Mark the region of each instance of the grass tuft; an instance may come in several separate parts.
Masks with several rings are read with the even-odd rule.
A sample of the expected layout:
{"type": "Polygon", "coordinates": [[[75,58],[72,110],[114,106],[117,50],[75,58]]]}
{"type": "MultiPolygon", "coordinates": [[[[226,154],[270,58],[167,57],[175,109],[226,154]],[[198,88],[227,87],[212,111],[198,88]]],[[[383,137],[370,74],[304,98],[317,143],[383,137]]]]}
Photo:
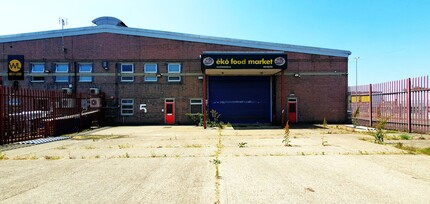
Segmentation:
{"type": "Polygon", "coordinates": [[[58,156],[52,156],[46,155],[43,157],[47,160],[58,160],[61,158],[58,156]]]}
{"type": "Polygon", "coordinates": [[[402,140],[410,140],[411,138],[412,137],[406,134],[401,134],[400,137],[402,140]]]}
{"type": "Polygon", "coordinates": [[[125,137],[127,136],[121,135],[78,135],[71,138],[74,140],[94,140],[92,141],[103,139],[116,139],[125,137]]]}
{"type": "Polygon", "coordinates": [[[132,145],[131,145],[127,143],[128,144],[122,144],[118,145],[118,148],[121,149],[131,148],[134,146],[132,145]]]}
{"type": "Polygon", "coordinates": [[[56,147],[55,149],[58,150],[63,150],[67,149],[67,147],[63,145],[63,146],[56,147]]]}
{"type": "Polygon", "coordinates": [[[84,149],[96,149],[96,147],[91,145],[86,145],[88,146],[84,146],[84,149]]]}
{"type": "Polygon", "coordinates": [[[239,144],[238,142],[238,147],[241,148],[242,148],[246,147],[247,143],[248,142],[240,142],[239,144]]]}
{"type": "Polygon", "coordinates": [[[192,144],[190,145],[186,145],[185,148],[201,148],[204,146],[200,144],[192,144]]]}
{"type": "Polygon", "coordinates": [[[0,160],[8,160],[9,159],[4,153],[0,152],[0,160]]]}
{"type": "Polygon", "coordinates": [[[404,150],[411,154],[421,154],[430,155],[430,147],[424,148],[419,148],[411,146],[406,146],[402,144],[404,143],[398,142],[395,146],[396,148],[404,150]]]}

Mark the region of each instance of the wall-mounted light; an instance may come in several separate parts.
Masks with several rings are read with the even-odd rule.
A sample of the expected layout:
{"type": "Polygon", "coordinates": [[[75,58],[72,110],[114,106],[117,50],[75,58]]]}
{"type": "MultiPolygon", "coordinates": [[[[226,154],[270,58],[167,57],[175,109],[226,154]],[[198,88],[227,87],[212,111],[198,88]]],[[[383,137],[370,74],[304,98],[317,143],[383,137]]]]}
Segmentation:
{"type": "Polygon", "coordinates": [[[294,75],[292,76],[299,78],[302,76],[298,73],[294,73],[294,75]]]}
{"type": "Polygon", "coordinates": [[[203,80],[203,76],[198,76],[198,80],[203,80]]]}
{"type": "Polygon", "coordinates": [[[157,78],[161,78],[163,75],[161,73],[157,73],[156,76],[157,78]]]}
{"type": "Polygon", "coordinates": [[[109,65],[108,61],[102,61],[102,65],[103,69],[108,70],[109,69],[109,65]]]}
{"type": "Polygon", "coordinates": [[[44,73],[51,73],[51,71],[49,70],[44,70],[44,73]]]}

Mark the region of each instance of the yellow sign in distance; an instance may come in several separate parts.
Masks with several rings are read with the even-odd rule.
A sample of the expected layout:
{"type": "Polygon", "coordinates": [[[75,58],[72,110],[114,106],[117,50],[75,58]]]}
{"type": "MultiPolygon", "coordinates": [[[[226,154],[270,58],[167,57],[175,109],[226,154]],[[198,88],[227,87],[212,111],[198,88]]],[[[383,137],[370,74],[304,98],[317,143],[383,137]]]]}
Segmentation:
{"type": "Polygon", "coordinates": [[[8,66],[9,68],[12,72],[16,72],[20,71],[22,67],[22,63],[18,60],[15,59],[10,61],[8,66]]]}

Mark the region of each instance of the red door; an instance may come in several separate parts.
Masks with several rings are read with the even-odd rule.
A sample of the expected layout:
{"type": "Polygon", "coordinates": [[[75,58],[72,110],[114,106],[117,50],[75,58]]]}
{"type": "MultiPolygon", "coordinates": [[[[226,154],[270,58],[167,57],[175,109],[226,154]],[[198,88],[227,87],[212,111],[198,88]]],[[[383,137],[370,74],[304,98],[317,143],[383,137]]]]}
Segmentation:
{"type": "Polygon", "coordinates": [[[166,100],[165,105],[165,123],[168,124],[174,124],[175,122],[174,105],[175,107],[174,102],[173,100],[166,100]]]}
{"type": "Polygon", "coordinates": [[[297,123],[297,101],[290,101],[289,99],[288,104],[288,117],[289,123],[297,123]]]}

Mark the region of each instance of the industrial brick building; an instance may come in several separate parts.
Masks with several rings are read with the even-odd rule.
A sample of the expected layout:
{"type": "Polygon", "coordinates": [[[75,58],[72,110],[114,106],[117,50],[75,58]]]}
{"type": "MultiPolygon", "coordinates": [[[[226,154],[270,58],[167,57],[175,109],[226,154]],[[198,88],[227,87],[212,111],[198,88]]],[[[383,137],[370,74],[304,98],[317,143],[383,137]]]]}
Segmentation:
{"type": "Polygon", "coordinates": [[[262,124],[279,124],[288,120],[292,122],[321,122],[325,116],[329,122],[345,122],[347,115],[347,80],[349,51],[214,37],[132,28],[127,27],[122,21],[112,17],[102,17],[94,20],[94,26],[68,29],[0,36],[1,69],[2,85],[39,89],[60,90],[67,92],[84,92],[103,93],[104,97],[101,101],[94,100],[84,104],[102,107],[106,121],[118,124],[187,124],[191,122],[186,113],[200,113],[213,109],[217,110],[221,115],[220,119],[224,122],[262,124]],[[15,56],[23,57],[22,65],[23,77],[17,80],[11,79],[11,59],[15,56]]]}

